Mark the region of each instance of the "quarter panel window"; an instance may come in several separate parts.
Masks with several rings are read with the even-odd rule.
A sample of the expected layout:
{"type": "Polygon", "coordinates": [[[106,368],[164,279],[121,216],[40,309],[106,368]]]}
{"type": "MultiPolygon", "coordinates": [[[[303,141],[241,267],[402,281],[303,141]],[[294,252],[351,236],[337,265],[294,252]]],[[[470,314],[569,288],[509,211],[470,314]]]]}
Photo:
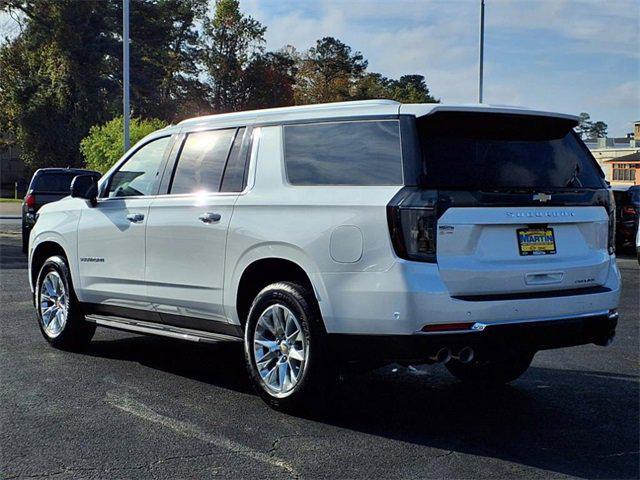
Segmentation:
{"type": "Polygon", "coordinates": [[[289,182],[294,185],[402,185],[402,168],[399,127],[399,122],[394,120],[381,120],[309,124],[284,126],[285,166],[289,182]]]}
{"type": "Polygon", "coordinates": [[[114,174],[111,178],[107,195],[109,197],[118,197],[141,196],[152,195],[156,194],[161,175],[161,169],[165,152],[170,141],[170,137],[162,137],[148,143],[135,152],[114,174]]]}
{"type": "Polygon", "coordinates": [[[188,134],[186,138],[178,159],[170,191],[171,194],[191,193],[199,191],[218,192],[231,144],[235,136],[236,129],[197,132],[188,134]]]}

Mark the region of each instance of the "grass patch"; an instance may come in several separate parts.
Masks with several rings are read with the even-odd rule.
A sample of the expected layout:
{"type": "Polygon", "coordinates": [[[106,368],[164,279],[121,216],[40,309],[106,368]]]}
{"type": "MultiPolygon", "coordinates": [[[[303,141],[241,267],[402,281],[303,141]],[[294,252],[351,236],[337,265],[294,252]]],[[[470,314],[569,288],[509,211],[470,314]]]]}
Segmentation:
{"type": "Polygon", "coordinates": [[[22,199],[4,198],[0,198],[0,203],[20,203],[24,200],[22,199]]]}

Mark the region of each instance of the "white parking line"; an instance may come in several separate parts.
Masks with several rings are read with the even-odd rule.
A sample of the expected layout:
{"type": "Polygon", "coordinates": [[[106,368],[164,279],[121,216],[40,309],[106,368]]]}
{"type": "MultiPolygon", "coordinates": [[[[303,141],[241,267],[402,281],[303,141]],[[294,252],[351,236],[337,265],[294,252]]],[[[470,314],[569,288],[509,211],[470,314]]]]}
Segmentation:
{"type": "Polygon", "coordinates": [[[118,409],[153,423],[160,425],[186,437],[191,437],[215,446],[249,458],[284,470],[294,477],[299,477],[298,473],[292,465],[281,459],[269,455],[233,441],[225,437],[205,432],[193,424],[160,414],[138,401],[112,392],[107,392],[106,402],[118,409]]]}

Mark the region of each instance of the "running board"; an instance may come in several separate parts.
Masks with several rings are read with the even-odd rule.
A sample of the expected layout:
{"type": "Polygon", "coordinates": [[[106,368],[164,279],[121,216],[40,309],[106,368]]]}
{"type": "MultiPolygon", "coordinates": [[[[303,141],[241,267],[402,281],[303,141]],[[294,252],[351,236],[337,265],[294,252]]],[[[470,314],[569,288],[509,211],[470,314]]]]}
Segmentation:
{"type": "Polygon", "coordinates": [[[124,318],[92,314],[86,316],[86,321],[105,327],[137,333],[162,336],[196,342],[203,342],[214,343],[222,341],[242,341],[241,338],[229,335],[195,330],[162,324],[124,318]]]}

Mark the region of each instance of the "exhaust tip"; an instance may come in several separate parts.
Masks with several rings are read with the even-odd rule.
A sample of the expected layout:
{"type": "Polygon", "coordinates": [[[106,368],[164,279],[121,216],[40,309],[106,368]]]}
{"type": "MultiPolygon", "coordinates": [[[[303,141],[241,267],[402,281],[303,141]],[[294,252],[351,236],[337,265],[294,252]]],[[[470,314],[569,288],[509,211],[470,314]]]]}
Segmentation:
{"type": "Polygon", "coordinates": [[[435,354],[435,359],[437,363],[444,363],[448,362],[451,358],[452,354],[450,349],[445,347],[446,348],[442,348],[435,354]]]}
{"type": "Polygon", "coordinates": [[[475,353],[472,347],[464,347],[459,351],[455,357],[457,360],[464,364],[471,362],[474,359],[475,353]]]}

